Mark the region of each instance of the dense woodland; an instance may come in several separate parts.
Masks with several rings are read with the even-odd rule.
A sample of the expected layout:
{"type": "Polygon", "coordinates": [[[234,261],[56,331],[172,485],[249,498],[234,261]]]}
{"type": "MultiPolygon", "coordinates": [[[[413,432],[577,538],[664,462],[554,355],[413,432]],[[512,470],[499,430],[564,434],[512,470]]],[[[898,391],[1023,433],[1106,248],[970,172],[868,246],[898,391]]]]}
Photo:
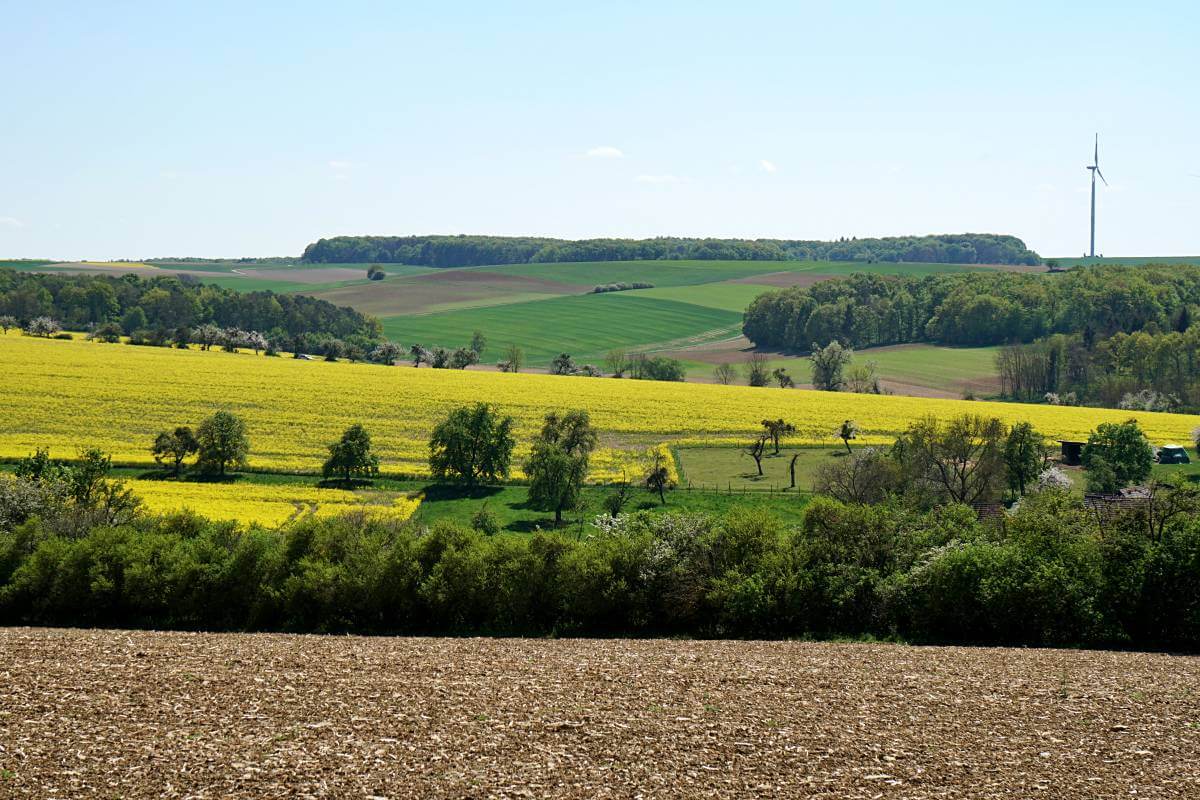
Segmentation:
{"type": "Polygon", "coordinates": [[[574,262],[648,260],[807,260],[948,263],[1039,264],[1041,258],[1016,237],[991,234],[959,234],[861,239],[853,238],[827,242],[802,240],[682,238],[565,240],[533,237],[460,236],[344,236],[322,239],[305,247],[302,260],[317,263],[398,263],[439,267],[452,267],[544,262],[574,262]]]}
{"type": "Polygon", "coordinates": [[[121,277],[59,274],[36,274],[5,270],[0,271],[0,316],[10,316],[22,325],[40,317],[50,317],[66,327],[82,330],[110,323],[121,325],[126,335],[139,331],[172,331],[204,325],[286,334],[290,338],[302,335],[372,340],[382,335],[378,321],[356,311],[303,295],[279,294],[269,291],[243,292],[171,277],[144,279],[130,275],[121,277]]]}
{"type": "Polygon", "coordinates": [[[743,331],[758,346],[802,351],[836,341],[858,348],[914,342],[931,342],[946,345],[977,346],[1031,341],[1056,333],[1079,334],[1093,341],[1118,333],[1185,331],[1200,300],[1200,265],[1132,267],[1111,265],[1076,269],[1053,276],[994,272],[978,272],[912,277],[859,274],[802,287],[767,292],[755,299],[745,313],[743,331]]]}

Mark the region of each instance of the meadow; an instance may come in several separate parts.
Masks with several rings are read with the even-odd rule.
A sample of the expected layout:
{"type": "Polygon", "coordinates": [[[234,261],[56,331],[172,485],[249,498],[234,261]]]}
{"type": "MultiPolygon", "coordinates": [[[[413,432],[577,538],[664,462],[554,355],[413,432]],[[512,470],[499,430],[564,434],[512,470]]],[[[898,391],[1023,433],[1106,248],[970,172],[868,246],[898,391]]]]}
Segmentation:
{"type": "Polygon", "coordinates": [[[1136,418],[1154,444],[1188,441],[1197,417],[1143,412],[697,384],[449,370],[310,361],[211,351],[165,349],[33,338],[11,332],[0,339],[0,369],[6,377],[0,388],[0,458],[19,459],[42,446],[58,457],[72,457],[77,447],[99,446],[122,464],[151,465],[149,447],[156,433],[179,424],[195,425],[219,408],[244,416],[251,440],[250,467],[259,471],[317,472],[330,444],[351,423],[362,422],[372,434],[387,473],[426,475],[427,441],[432,427],[453,407],[484,400],[515,418],[519,462],[546,412],[557,409],[586,408],[601,433],[601,446],[593,460],[592,481],[605,482],[642,467],[645,448],[672,445],[738,446],[752,438],[763,418],[783,418],[795,423],[798,432],[789,444],[834,444],[834,431],[845,418],[857,420],[861,428],[860,444],[887,443],[921,414],[948,417],[966,412],[995,416],[1009,423],[1030,420],[1048,438],[1084,438],[1098,423],[1136,418]]]}

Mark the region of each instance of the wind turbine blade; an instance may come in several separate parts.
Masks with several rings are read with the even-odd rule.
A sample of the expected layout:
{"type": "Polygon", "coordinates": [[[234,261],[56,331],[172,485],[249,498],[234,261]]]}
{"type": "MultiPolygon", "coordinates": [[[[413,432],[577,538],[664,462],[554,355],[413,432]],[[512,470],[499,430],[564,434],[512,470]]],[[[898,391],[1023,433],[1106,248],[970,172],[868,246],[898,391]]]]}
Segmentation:
{"type": "Polygon", "coordinates": [[[1095,170],[1096,174],[1100,177],[1100,179],[1104,182],[1105,186],[1108,186],[1107,182],[1099,168],[1097,167],[1095,170]]]}
{"type": "Polygon", "coordinates": [[[1094,161],[1094,165],[1098,166],[1098,132],[1095,136],[1095,144],[1094,161]]]}

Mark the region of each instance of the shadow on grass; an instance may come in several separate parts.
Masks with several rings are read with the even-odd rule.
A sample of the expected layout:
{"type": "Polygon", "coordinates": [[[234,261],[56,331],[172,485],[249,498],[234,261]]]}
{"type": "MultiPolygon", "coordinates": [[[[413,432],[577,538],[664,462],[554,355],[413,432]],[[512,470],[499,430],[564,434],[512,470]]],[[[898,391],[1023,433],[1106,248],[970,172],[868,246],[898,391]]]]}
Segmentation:
{"type": "Polygon", "coordinates": [[[243,479],[243,475],[235,473],[228,473],[224,476],[193,473],[185,472],[177,476],[172,471],[154,470],[147,470],[136,475],[134,479],[142,481],[158,481],[188,483],[209,483],[234,484],[243,479]]]}
{"type": "Polygon", "coordinates": [[[469,499],[488,499],[502,492],[505,487],[497,486],[476,486],[472,487],[458,484],[430,484],[424,488],[424,503],[431,503],[469,499]]]}

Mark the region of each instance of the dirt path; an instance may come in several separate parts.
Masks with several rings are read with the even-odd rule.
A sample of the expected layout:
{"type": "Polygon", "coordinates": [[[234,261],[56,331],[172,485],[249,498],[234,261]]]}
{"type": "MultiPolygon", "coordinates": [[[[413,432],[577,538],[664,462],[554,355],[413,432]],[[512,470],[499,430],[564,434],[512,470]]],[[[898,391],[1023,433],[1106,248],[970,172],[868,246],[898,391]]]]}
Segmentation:
{"type": "Polygon", "coordinates": [[[221,635],[0,628],[0,797],[623,797],[1069,798],[1200,797],[1200,659],[1136,653],[909,647],[888,645],[733,642],[359,638],[273,635],[221,635]]]}

